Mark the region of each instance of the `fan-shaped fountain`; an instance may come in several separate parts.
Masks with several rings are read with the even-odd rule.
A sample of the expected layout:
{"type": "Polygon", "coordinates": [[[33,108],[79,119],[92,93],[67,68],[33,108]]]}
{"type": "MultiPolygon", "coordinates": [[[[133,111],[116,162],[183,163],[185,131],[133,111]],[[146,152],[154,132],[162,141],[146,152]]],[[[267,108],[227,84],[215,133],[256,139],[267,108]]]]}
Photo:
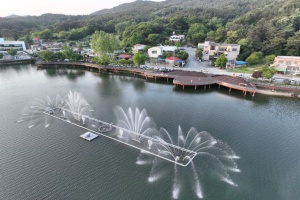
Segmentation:
{"type": "MultiPolygon", "coordinates": [[[[156,144],[160,154],[166,155],[169,159],[173,159],[180,163],[186,160],[190,160],[189,170],[192,175],[192,182],[194,190],[198,198],[203,198],[203,190],[201,184],[200,174],[201,164],[199,166],[197,160],[204,156],[212,164],[211,169],[215,170],[214,173],[218,175],[218,179],[232,185],[237,186],[230,178],[230,172],[241,172],[234,160],[235,159],[239,158],[228,145],[212,137],[208,132],[204,131],[199,132],[194,128],[190,129],[186,136],[184,135],[180,126],[178,128],[178,134],[176,138],[174,138],[168,133],[166,129],[161,128],[157,137],[161,142],[156,144]],[[171,148],[163,144],[170,143],[196,153],[192,161],[190,152],[171,148]]],[[[165,164],[156,158],[153,158],[152,162],[149,162],[149,156],[142,152],[137,159],[137,164],[152,164],[152,168],[148,180],[150,182],[154,182],[162,178],[168,173],[164,171],[162,166],[160,166],[165,164]]],[[[183,186],[179,177],[181,171],[186,169],[178,168],[176,162],[174,168],[173,190],[172,194],[174,199],[179,198],[180,192],[183,186]]]]}

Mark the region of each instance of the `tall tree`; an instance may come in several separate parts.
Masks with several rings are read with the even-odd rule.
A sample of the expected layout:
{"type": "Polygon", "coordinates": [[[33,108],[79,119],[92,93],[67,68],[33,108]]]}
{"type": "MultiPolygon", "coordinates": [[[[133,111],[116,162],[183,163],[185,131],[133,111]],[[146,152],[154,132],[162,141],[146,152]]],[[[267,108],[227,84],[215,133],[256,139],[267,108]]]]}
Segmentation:
{"type": "Polygon", "coordinates": [[[227,59],[225,56],[226,55],[223,55],[219,56],[216,60],[215,65],[222,68],[223,67],[225,67],[228,60],[227,59]]]}
{"type": "Polygon", "coordinates": [[[31,44],[33,44],[33,41],[29,34],[26,34],[24,40],[25,43],[27,48],[29,49],[31,44]]]}
{"type": "Polygon", "coordinates": [[[250,64],[251,65],[255,64],[259,64],[262,63],[263,59],[263,55],[262,52],[253,52],[246,60],[246,62],[250,64]]]}
{"type": "Polygon", "coordinates": [[[97,54],[102,55],[112,53],[114,52],[114,50],[120,49],[121,46],[120,41],[115,35],[106,33],[103,31],[96,31],[92,36],[91,45],[92,43],[92,48],[97,54]]]}
{"type": "Polygon", "coordinates": [[[273,77],[276,72],[276,70],[272,67],[264,66],[261,70],[262,75],[264,78],[271,79],[273,77]]]}
{"type": "Polygon", "coordinates": [[[62,54],[63,54],[65,58],[70,59],[72,59],[74,54],[73,49],[70,47],[66,45],[65,44],[62,48],[63,52],[62,50],[62,54]]]}
{"type": "Polygon", "coordinates": [[[132,59],[134,64],[138,66],[142,65],[140,64],[145,64],[146,58],[146,56],[142,53],[137,53],[135,54],[134,54],[132,59]]]}
{"type": "Polygon", "coordinates": [[[203,49],[201,48],[196,48],[195,55],[197,59],[202,59],[203,53],[203,49]]]}
{"type": "Polygon", "coordinates": [[[19,38],[18,34],[16,33],[14,33],[13,37],[16,42],[19,38]]]}
{"type": "Polygon", "coordinates": [[[205,40],[206,36],[207,29],[206,28],[203,24],[199,23],[194,23],[196,24],[192,24],[188,30],[187,37],[188,42],[189,42],[195,45],[199,42],[203,42],[205,40]]]}

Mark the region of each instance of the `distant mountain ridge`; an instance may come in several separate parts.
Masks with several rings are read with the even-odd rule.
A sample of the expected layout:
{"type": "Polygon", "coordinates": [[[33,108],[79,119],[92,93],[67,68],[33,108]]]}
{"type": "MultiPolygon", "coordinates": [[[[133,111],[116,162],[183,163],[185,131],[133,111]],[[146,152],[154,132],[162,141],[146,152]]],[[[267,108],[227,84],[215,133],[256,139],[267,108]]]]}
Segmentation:
{"type": "Polygon", "coordinates": [[[161,2],[147,1],[136,1],[129,3],[125,3],[110,9],[105,9],[101,10],[91,13],[91,15],[101,15],[119,13],[130,12],[128,11],[134,12],[139,9],[145,8],[146,7],[159,10],[168,8],[193,9],[199,8],[208,9],[221,9],[225,8],[240,9],[242,8],[244,12],[246,12],[269,4],[278,1],[282,0],[166,0],[161,2]]]}

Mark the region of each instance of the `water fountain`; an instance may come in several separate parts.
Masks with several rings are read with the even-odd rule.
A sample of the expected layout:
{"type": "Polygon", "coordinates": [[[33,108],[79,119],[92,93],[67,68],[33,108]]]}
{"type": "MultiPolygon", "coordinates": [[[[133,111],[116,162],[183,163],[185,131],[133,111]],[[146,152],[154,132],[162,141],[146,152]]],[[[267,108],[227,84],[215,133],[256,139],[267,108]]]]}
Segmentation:
{"type": "Polygon", "coordinates": [[[51,115],[56,114],[62,114],[62,118],[68,118],[67,114],[71,114],[73,118],[78,121],[82,120],[83,125],[86,123],[85,115],[89,115],[93,111],[92,108],[82,96],[80,93],[70,91],[63,99],[60,95],[56,95],[55,101],[53,101],[48,95],[45,100],[38,98],[35,99],[22,115],[22,118],[16,122],[29,121],[29,128],[31,128],[37,124],[41,122],[42,119],[45,119],[45,127],[49,127],[52,118],[44,114],[46,113],[51,115]],[[66,112],[66,109],[70,111],[72,112],[66,112]]]}
{"type": "MultiPolygon", "coordinates": [[[[127,130],[129,130],[132,132],[127,132],[129,137],[133,140],[137,142],[141,142],[141,135],[154,134],[156,133],[156,126],[154,122],[148,115],[146,110],[144,108],[141,112],[138,108],[135,109],[135,113],[129,106],[127,113],[119,106],[115,109],[115,115],[116,113],[118,123],[117,124],[118,126],[127,130]],[[133,134],[135,133],[140,133],[138,134],[133,134]]],[[[123,138],[124,131],[121,131],[121,134],[123,138]]],[[[150,144],[152,144],[151,141],[150,144]]]]}
{"type": "MultiPolygon", "coordinates": [[[[142,110],[129,108],[126,113],[119,105],[115,110],[117,118],[117,125],[93,118],[90,114],[93,110],[86,100],[77,92],[70,92],[63,98],[57,95],[56,100],[52,101],[48,96],[45,101],[38,99],[35,100],[30,107],[31,113],[24,113],[22,116],[30,120],[29,129],[37,123],[33,119],[38,116],[46,117],[46,127],[50,125],[49,118],[55,118],[87,130],[88,131],[124,144],[140,150],[140,154],[137,159],[136,163],[140,165],[147,164],[153,164],[148,179],[150,183],[157,181],[165,176],[169,175],[173,170],[173,182],[172,197],[177,200],[184,185],[181,176],[182,173],[191,173],[191,184],[195,193],[198,198],[203,198],[203,189],[200,180],[203,163],[212,165],[211,169],[218,179],[234,186],[238,186],[232,180],[230,176],[231,172],[240,172],[235,161],[238,157],[227,144],[220,141],[212,137],[208,132],[204,131],[198,132],[195,128],[191,128],[185,136],[180,126],[178,128],[178,133],[176,137],[163,128],[157,129],[155,123],[148,115],[145,109],[142,110]],[[170,165],[166,165],[165,160],[172,162],[174,165],[174,170],[169,169],[170,165]],[[206,159],[201,164],[198,160],[204,158],[206,159]]],[[[17,122],[26,121],[24,118],[17,122]]]]}
{"type": "MultiPolygon", "coordinates": [[[[196,161],[202,157],[205,157],[207,161],[212,165],[210,169],[213,169],[215,174],[217,174],[219,180],[223,181],[234,186],[238,186],[230,179],[230,172],[240,172],[234,160],[235,159],[239,158],[227,144],[213,138],[208,132],[204,131],[199,132],[194,128],[190,129],[186,136],[184,135],[180,125],[178,128],[178,133],[177,137],[173,139],[166,129],[161,128],[157,137],[157,138],[163,142],[156,144],[159,150],[159,153],[169,157],[169,159],[173,159],[180,163],[186,160],[190,161],[189,169],[180,168],[175,162],[174,168],[173,189],[172,196],[174,199],[178,199],[183,185],[181,184],[182,180],[178,177],[182,171],[190,171],[192,174],[192,183],[194,191],[198,198],[203,198],[203,191],[200,178],[201,163],[196,161]],[[165,146],[164,143],[170,143],[196,153],[194,159],[191,159],[191,154],[187,151],[182,151],[177,149],[173,149],[165,146]]],[[[152,164],[152,168],[148,179],[149,183],[157,181],[169,173],[163,172],[161,165],[165,164],[156,158],[153,158],[152,162],[149,161],[149,156],[144,154],[146,152],[142,152],[137,159],[137,164],[152,164]]]]}

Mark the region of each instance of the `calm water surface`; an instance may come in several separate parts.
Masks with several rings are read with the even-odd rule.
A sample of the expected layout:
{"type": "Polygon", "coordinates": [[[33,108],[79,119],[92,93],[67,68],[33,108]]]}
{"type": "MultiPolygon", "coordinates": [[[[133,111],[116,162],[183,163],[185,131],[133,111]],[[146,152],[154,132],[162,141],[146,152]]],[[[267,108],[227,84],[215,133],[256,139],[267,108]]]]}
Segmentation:
{"type": "MultiPolygon", "coordinates": [[[[0,190],[0,199],[25,200],[40,199],[129,199],[133,200],[148,199],[172,199],[172,176],[154,183],[148,183],[147,179],[151,169],[151,165],[140,166],[135,164],[139,151],[102,137],[90,142],[84,141],[78,137],[85,131],[75,126],[58,121],[45,128],[42,120],[37,126],[29,129],[28,122],[16,123],[24,110],[36,98],[44,98],[48,96],[55,98],[56,94],[63,96],[70,91],[79,91],[95,109],[94,116],[99,119],[114,123],[116,119],[113,110],[116,106],[146,109],[159,127],[164,127],[174,136],[180,124],[185,134],[193,126],[199,131],[206,130],[216,138],[225,142],[241,157],[237,162],[241,172],[232,174],[232,179],[240,186],[234,187],[216,179],[213,168],[204,168],[206,175],[200,177],[206,200],[300,200],[300,146],[299,99],[294,99],[256,95],[253,100],[250,96],[244,97],[242,92],[233,91],[229,94],[227,89],[193,90],[174,89],[172,84],[161,82],[151,82],[137,77],[125,75],[101,74],[82,70],[64,69],[36,70],[31,64],[0,67],[0,190]]],[[[179,199],[197,199],[192,189],[193,185],[186,185],[179,199]]],[[[166,162],[166,166],[173,170],[172,164],[166,162]]]]}

